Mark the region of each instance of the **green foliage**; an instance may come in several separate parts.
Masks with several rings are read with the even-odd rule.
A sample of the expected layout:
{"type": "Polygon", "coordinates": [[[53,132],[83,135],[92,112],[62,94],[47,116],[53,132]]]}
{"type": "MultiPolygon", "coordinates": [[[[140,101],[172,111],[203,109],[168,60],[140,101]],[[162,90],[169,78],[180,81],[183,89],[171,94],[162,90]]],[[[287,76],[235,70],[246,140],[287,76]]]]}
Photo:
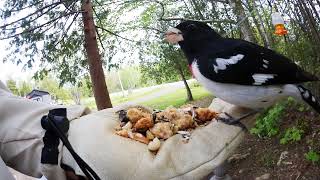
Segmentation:
{"type": "MultiPolygon", "coordinates": [[[[164,95],[141,103],[141,104],[157,109],[164,109],[169,106],[179,107],[186,103],[187,103],[186,99],[185,89],[178,89],[176,92],[164,95]]],[[[202,87],[190,87],[193,95],[195,101],[196,100],[201,99],[207,97],[212,95],[206,90],[202,87]]]]}
{"type": "Polygon", "coordinates": [[[20,96],[24,96],[23,97],[25,96],[32,91],[32,88],[29,82],[28,84],[26,81],[22,81],[21,84],[20,84],[18,89],[20,96]]]}
{"type": "MultiPolygon", "coordinates": [[[[5,55],[4,61],[11,61],[17,64],[23,64],[25,69],[31,68],[37,60],[40,68],[33,77],[38,81],[46,77],[49,72],[58,80],[61,86],[69,82],[75,85],[81,84],[81,79],[87,75],[89,71],[89,67],[87,61],[87,56],[84,43],[84,33],[81,12],[81,1],[38,1],[40,0],[29,1],[31,0],[17,1],[6,0],[1,3],[0,12],[0,16],[2,23],[0,26],[0,40],[4,39],[8,39],[8,51],[5,55]]],[[[111,8],[114,13],[118,11],[117,5],[113,5],[103,0],[92,1],[94,8],[94,16],[96,25],[107,29],[111,31],[120,31],[115,29],[115,25],[119,24],[119,13],[116,17],[111,12],[111,8]],[[109,4],[109,6],[101,5],[103,4],[109,4]],[[110,19],[113,15],[114,19],[110,19]]],[[[100,46],[102,51],[100,52],[102,63],[107,66],[114,66],[113,56],[117,53],[132,55],[122,50],[126,49],[129,50],[128,46],[121,48],[123,45],[117,37],[99,29],[99,40],[101,40],[100,46]]]]}
{"type": "MultiPolygon", "coordinates": [[[[164,109],[169,106],[179,107],[187,102],[186,100],[185,89],[178,89],[176,92],[168,94],[138,103],[152,108],[159,109],[164,109]]],[[[121,97],[123,96],[119,94],[115,95],[111,95],[111,100],[113,105],[117,105],[128,101],[134,101],[140,98],[145,97],[154,93],[160,92],[163,88],[158,88],[154,89],[142,92],[138,92],[131,94],[130,94],[126,97],[121,97]]],[[[191,90],[194,96],[194,99],[197,100],[205,98],[211,96],[211,94],[206,90],[202,87],[191,87],[191,90]]],[[[95,108],[95,103],[93,98],[84,98],[82,102],[85,105],[91,108],[95,108]]]]}
{"type": "Polygon", "coordinates": [[[134,89],[140,87],[142,87],[141,81],[142,75],[138,67],[134,66],[130,66],[132,67],[126,67],[119,70],[119,74],[123,85],[123,88],[127,90],[130,89],[134,89]]]}
{"type": "Polygon", "coordinates": [[[306,154],[305,152],[305,156],[307,160],[312,162],[313,164],[318,163],[319,163],[320,159],[320,157],[319,153],[313,150],[308,151],[306,154]]]}
{"type": "MultiPolygon", "coordinates": [[[[142,65],[141,70],[143,84],[160,83],[181,80],[180,73],[177,69],[181,68],[183,73],[187,78],[191,77],[185,60],[178,48],[170,46],[162,41],[162,35],[170,27],[176,26],[179,21],[162,20],[169,17],[178,17],[197,20],[214,20],[208,24],[225,37],[243,38],[239,30],[237,22],[238,16],[234,13],[236,8],[225,2],[199,0],[185,1],[164,0],[158,1],[116,1],[97,0],[91,1],[94,7],[95,24],[108,30],[97,29],[97,37],[102,41],[99,45],[103,65],[110,69],[110,67],[119,67],[119,64],[141,61],[142,65]],[[120,36],[135,40],[134,41],[126,40],[120,36]]],[[[5,60],[10,60],[18,64],[24,64],[25,68],[32,67],[35,61],[41,62],[41,69],[35,74],[35,78],[42,79],[52,72],[61,85],[70,82],[74,84],[80,83],[87,74],[89,69],[84,48],[84,34],[81,13],[81,1],[55,1],[25,0],[21,1],[3,0],[0,9],[0,18],[5,23],[0,26],[0,39],[9,38],[8,48],[11,52],[5,60]]],[[[251,15],[248,29],[254,30],[254,35],[260,44],[268,38],[272,49],[291,58],[306,70],[317,75],[320,75],[319,42],[313,32],[319,31],[319,22],[313,29],[308,21],[312,17],[316,19],[314,10],[310,7],[311,17],[306,17],[296,5],[295,2],[287,2],[280,0],[277,6],[280,13],[289,18],[289,22],[285,25],[289,32],[286,37],[273,35],[274,30],[270,16],[272,9],[267,1],[258,2],[253,0],[247,0],[243,14],[251,15]],[[254,17],[259,20],[258,25],[253,21],[254,17]],[[254,11],[250,11],[250,7],[256,7],[254,11]],[[259,29],[266,32],[262,35],[259,29]]],[[[113,92],[120,89],[115,78],[107,78],[108,88],[113,92]]],[[[124,81],[127,89],[140,86],[129,79],[124,81]]],[[[83,89],[85,96],[90,96],[90,89],[83,89]]],[[[320,94],[319,84],[311,87],[320,94]]],[[[121,77],[131,77],[120,72],[121,77]]],[[[301,106],[300,111],[305,111],[301,106]]]]}
{"type": "Polygon", "coordinates": [[[59,99],[65,101],[72,98],[71,97],[70,92],[66,89],[60,86],[59,85],[58,81],[53,78],[49,76],[47,77],[46,77],[38,83],[38,86],[40,90],[44,90],[49,92],[52,97],[53,95],[54,99],[59,99]]]}
{"type": "Polygon", "coordinates": [[[86,76],[80,81],[82,83],[79,83],[78,90],[80,93],[82,97],[92,97],[93,95],[92,85],[90,79],[90,77],[86,76]]]}
{"type": "Polygon", "coordinates": [[[182,80],[182,73],[185,77],[187,79],[191,77],[188,67],[187,62],[183,55],[181,51],[175,47],[161,42],[156,42],[151,45],[152,47],[149,52],[149,56],[153,56],[153,59],[145,59],[147,54],[142,57],[141,66],[141,71],[144,77],[145,77],[144,81],[149,80],[155,80],[158,85],[165,82],[172,82],[182,80]]]}
{"type": "Polygon", "coordinates": [[[275,135],[278,134],[279,130],[279,123],[284,112],[285,108],[283,104],[278,103],[266,112],[258,117],[256,122],[255,127],[250,130],[251,133],[256,135],[260,137],[270,137],[275,135]]]}
{"type": "Polygon", "coordinates": [[[200,87],[201,86],[199,82],[197,81],[193,81],[195,82],[190,83],[190,87],[200,87]]]}
{"type": "Polygon", "coordinates": [[[284,135],[280,140],[280,144],[284,144],[296,142],[301,140],[302,137],[304,132],[303,130],[299,129],[296,127],[292,127],[287,129],[284,135]]]}
{"type": "Polygon", "coordinates": [[[156,4],[153,4],[151,5],[145,9],[141,15],[141,23],[143,26],[147,26],[152,23],[153,19],[153,15],[155,14],[156,10],[156,4]]]}
{"type": "Polygon", "coordinates": [[[107,84],[109,92],[118,92],[122,90],[121,87],[119,79],[120,77],[124,90],[129,90],[138,88],[143,87],[155,85],[155,82],[154,82],[150,79],[145,78],[141,72],[139,67],[137,66],[126,66],[120,69],[111,69],[111,70],[107,72],[106,79],[107,84]]]}
{"type": "Polygon", "coordinates": [[[59,78],[59,82],[62,84],[69,82],[75,83],[84,72],[86,72],[87,64],[84,57],[83,34],[81,22],[77,19],[81,16],[77,12],[80,8],[78,2],[54,1],[41,1],[37,0],[31,1],[27,0],[21,1],[15,1],[5,0],[1,8],[0,15],[2,19],[0,39],[8,39],[9,43],[8,50],[10,50],[6,55],[5,61],[11,61],[19,64],[23,64],[25,69],[32,67],[36,61],[41,62],[41,68],[34,77],[38,79],[44,78],[48,72],[55,72],[55,76],[59,78]]]}
{"type": "Polygon", "coordinates": [[[11,79],[7,80],[6,84],[9,89],[13,94],[18,95],[19,95],[19,91],[16,84],[16,81],[15,81],[11,79]]]}

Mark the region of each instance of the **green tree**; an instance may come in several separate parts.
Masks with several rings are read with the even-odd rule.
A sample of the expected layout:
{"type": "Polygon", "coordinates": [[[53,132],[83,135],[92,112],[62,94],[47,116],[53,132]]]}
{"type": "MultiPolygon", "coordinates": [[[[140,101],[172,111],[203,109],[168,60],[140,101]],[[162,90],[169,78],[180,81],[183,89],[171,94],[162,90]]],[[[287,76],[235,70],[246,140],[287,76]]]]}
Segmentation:
{"type": "Polygon", "coordinates": [[[89,77],[84,77],[81,81],[81,83],[78,88],[80,92],[82,97],[91,97],[93,96],[92,89],[92,85],[90,81],[89,77]]]}
{"type": "MultiPolygon", "coordinates": [[[[150,65],[161,66],[154,62],[168,58],[159,49],[167,50],[165,46],[161,47],[161,36],[168,28],[176,25],[182,20],[190,19],[195,20],[200,20],[207,23],[225,37],[242,38],[259,43],[288,56],[309,71],[315,74],[320,74],[319,34],[320,24],[319,12],[317,11],[320,1],[278,0],[273,2],[257,0],[190,0],[176,1],[172,0],[152,1],[127,1],[123,0],[115,1],[95,0],[71,1],[63,0],[51,1],[47,0],[43,1],[11,1],[7,0],[2,7],[0,14],[6,21],[0,28],[0,39],[10,38],[10,47],[13,51],[10,59],[18,63],[23,63],[28,67],[36,58],[35,53],[42,60],[44,68],[35,77],[44,77],[48,71],[57,73],[62,82],[79,82],[87,72],[91,72],[92,87],[96,98],[102,102],[109,101],[98,96],[96,91],[107,89],[96,82],[104,81],[101,63],[109,69],[117,64],[136,61],[135,54],[140,53],[141,62],[150,61],[150,65]],[[286,27],[290,33],[286,36],[278,37],[273,34],[274,28],[271,22],[271,13],[279,11],[284,16],[289,18],[286,27]],[[122,62],[114,62],[114,57],[120,54],[124,56],[122,62]],[[96,40],[100,41],[99,48],[99,53],[96,40]],[[23,18],[13,18],[19,15],[23,18]],[[93,23],[92,15],[95,19],[95,23],[93,23]],[[82,17],[81,22],[78,17],[82,17]]],[[[156,77],[166,76],[163,80],[168,80],[168,73],[158,71],[156,77]]],[[[178,74],[171,73],[171,80],[180,78],[178,74]]],[[[313,89],[320,94],[319,85],[313,85],[313,89]]],[[[116,79],[106,77],[108,81],[113,80],[116,88],[116,79]]],[[[187,66],[182,65],[182,70],[186,73],[187,66]]]]}
{"type": "Polygon", "coordinates": [[[24,96],[23,97],[25,96],[32,91],[32,89],[31,85],[26,82],[27,81],[22,81],[19,85],[18,91],[19,91],[20,96],[24,96]]]}
{"type": "Polygon", "coordinates": [[[6,81],[6,84],[9,89],[13,94],[18,95],[19,95],[19,93],[16,83],[17,82],[12,79],[10,79],[6,81]]]}
{"type": "Polygon", "coordinates": [[[59,82],[53,78],[49,76],[45,77],[44,76],[43,80],[39,81],[38,86],[40,90],[44,90],[49,92],[51,96],[52,96],[56,99],[62,100],[65,101],[71,99],[71,97],[70,92],[66,89],[60,86],[59,87],[59,82]]]}
{"type": "Polygon", "coordinates": [[[120,77],[123,85],[124,89],[134,89],[142,86],[141,83],[141,78],[142,74],[140,72],[139,67],[135,66],[128,66],[119,70],[120,77]]]}
{"type": "Polygon", "coordinates": [[[190,89],[186,80],[191,77],[189,72],[187,63],[181,51],[175,47],[168,44],[161,43],[157,42],[157,43],[151,45],[148,56],[151,58],[140,58],[145,60],[141,62],[141,69],[143,76],[147,79],[152,79],[159,83],[166,82],[170,82],[180,80],[184,82],[186,88],[188,100],[190,101],[193,100],[192,94],[190,89]]]}
{"type": "Polygon", "coordinates": [[[49,71],[54,71],[59,78],[61,84],[68,82],[76,83],[80,76],[89,70],[96,102],[98,109],[103,109],[108,107],[112,107],[105,81],[101,59],[101,54],[99,53],[96,26],[93,19],[93,5],[91,0],[78,0],[74,1],[64,0],[55,0],[51,1],[47,0],[34,0],[16,1],[6,0],[0,10],[0,16],[3,21],[0,27],[1,31],[0,36],[0,40],[9,39],[12,51],[7,58],[18,64],[23,63],[25,67],[31,67],[34,61],[39,57],[43,67],[39,72],[35,74],[35,77],[40,79],[46,76],[49,71]],[[80,16],[82,21],[78,21],[80,16]]]}

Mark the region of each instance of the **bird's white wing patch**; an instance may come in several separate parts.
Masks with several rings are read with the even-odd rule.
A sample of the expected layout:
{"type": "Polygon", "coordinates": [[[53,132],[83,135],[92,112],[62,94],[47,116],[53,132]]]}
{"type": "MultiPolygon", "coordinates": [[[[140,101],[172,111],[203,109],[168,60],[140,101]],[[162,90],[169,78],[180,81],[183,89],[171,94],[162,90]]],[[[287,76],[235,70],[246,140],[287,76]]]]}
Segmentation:
{"type": "Polygon", "coordinates": [[[254,85],[260,85],[264,83],[268,80],[274,78],[275,74],[253,74],[252,76],[255,82],[254,81],[254,85]]]}
{"type": "Polygon", "coordinates": [[[263,62],[266,64],[269,64],[269,61],[264,59],[263,58],[263,62]]]}
{"type": "Polygon", "coordinates": [[[236,64],[236,63],[242,59],[243,59],[244,55],[242,54],[237,54],[239,55],[232,56],[228,59],[220,58],[216,58],[216,64],[218,65],[212,65],[214,66],[214,70],[217,74],[219,70],[225,70],[228,64],[229,65],[236,64]]]}

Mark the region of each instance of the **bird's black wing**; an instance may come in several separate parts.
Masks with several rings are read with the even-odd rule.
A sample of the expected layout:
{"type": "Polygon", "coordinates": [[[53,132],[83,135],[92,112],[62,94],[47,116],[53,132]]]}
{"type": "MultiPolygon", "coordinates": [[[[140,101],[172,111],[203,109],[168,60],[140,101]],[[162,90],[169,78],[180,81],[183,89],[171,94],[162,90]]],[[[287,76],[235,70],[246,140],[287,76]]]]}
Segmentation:
{"type": "Polygon", "coordinates": [[[244,85],[264,85],[287,84],[293,84],[310,81],[316,81],[318,78],[304,71],[288,58],[271,50],[246,41],[231,39],[224,39],[224,41],[213,44],[207,49],[205,51],[211,53],[205,53],[196,60],[200,71],[204,76],[216,82],[228,83],[244,85]]]}

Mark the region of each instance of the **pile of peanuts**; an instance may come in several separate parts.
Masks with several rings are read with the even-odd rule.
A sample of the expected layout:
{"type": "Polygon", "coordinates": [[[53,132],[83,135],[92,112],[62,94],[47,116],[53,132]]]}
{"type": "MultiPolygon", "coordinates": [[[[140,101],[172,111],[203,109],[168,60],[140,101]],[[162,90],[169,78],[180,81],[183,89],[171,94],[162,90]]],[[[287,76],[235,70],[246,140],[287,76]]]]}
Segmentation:
{"type": "Polygon", "coordinates": [[[115,129],[117,135],[135,140],[148,145],[148,149],[153,152],[157,152],[161,146],[161,142],[167,139],[176,134],[181,134],[185,143],[187,143],[191,135],[190,132],[199,126],[204,126],[208,124],[211,120],[217,117],[217,113],[207,108],[198,108],[190,106],[189,107],[177,108],[169,107],[162,111],[157,111],[149,112],[148,110],[141,108],[130,108],[127,110],[122,110],[118,112],[121,123],[115,129]]]}

